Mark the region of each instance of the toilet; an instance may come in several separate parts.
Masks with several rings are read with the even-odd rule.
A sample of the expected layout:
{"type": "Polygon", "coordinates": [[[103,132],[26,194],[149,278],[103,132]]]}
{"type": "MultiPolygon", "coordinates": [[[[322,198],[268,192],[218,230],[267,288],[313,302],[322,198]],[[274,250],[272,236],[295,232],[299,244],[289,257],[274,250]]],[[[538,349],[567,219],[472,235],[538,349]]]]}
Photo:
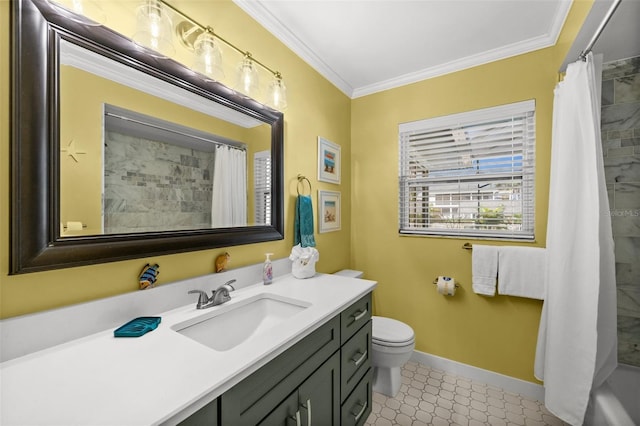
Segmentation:
{"type": "MultiPolygon", "coordinates": [[[[394,398],[401,386],[401,368],[410,358],[415,347],[415,337],[413,329],[405,323],[391,318],[372,316],[372,348],[371,361],[373,368],[373,391],[394,398]]],[[[343,270],[334,274],[356,278],[362,278],[364,272],[352,270],[343,270]]]]}

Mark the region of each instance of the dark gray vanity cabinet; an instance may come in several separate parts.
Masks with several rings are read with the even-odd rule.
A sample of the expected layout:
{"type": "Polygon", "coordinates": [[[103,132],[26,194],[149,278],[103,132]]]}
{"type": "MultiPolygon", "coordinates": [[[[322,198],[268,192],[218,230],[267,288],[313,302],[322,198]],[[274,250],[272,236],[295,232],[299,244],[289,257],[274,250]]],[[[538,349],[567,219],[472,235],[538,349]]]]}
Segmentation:
{"type": "Polygon", "coordinates": [[[371,396],[372,380],[370,359],[371,349],[371,294],[367,294],[289,349],[243,380],[210,404],[193,415],[198,417],[196,423],[187,418],[185,424],[233,426],[251,425],[296,426],[318,426],[363,425],[371,410],[371,396]],[[216,413],[206,421],[206,412],[216,413]]]}

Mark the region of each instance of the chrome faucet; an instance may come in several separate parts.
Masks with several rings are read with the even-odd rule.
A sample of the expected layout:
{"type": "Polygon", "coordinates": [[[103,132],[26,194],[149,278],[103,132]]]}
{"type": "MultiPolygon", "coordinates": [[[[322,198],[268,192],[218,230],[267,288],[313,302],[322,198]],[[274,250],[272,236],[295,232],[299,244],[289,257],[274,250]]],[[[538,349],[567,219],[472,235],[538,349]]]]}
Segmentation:
{"type": "Polygon", "coordinates": [[[205,309],[213,306],[220,305],[232,299],[228,293],[235,290],[231,284],[237,280],[232,279],[221,286],[212,292],[212,296],[209,298],[206,292],[199,290],[190,290],[187,294],[199,294],[199,298],[195,309],[205,309]]]}

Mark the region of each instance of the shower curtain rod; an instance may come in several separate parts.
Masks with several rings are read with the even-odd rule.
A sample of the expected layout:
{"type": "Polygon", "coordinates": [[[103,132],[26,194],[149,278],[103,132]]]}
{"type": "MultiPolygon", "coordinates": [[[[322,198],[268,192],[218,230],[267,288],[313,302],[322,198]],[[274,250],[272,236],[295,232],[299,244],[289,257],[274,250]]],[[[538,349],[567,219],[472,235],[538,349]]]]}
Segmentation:
{"type": "Polygon", "coordinates": [[[247,150],[246,144],[238,142],[214,140],[189,133],[185,133],[175,129],[173,129],[128,117],[111,112],[105,111],[106,116],[112,117],[137,124],[146,126],[155,129],[160,130],[178,135],[187,137],[205,142],[210,143],[219,147],[221,146],[225,146],[243,151],[247,150]]]}
{"type": "Polygon", "coordinates": [[[622,0],[615,0],[611,6],[597,29],[585,49],[579,55],[578,59],[584,61],[603,31],[606,26],[622,0]]]}

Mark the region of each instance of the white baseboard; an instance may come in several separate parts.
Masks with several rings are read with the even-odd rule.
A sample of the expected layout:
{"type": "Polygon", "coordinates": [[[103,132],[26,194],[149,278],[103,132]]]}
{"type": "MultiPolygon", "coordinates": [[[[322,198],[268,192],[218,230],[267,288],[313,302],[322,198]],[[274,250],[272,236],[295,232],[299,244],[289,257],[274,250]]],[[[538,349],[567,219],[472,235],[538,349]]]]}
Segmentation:
{"type": "Polygon", "coordinates": [[[413,361],[429,367],[459,375],[499,388],[511,393],[518,394],[540,401],[544,401],[544,386],[508,376],[441,357],[434,355],[414,350],[411,359],[413,361]]]}

